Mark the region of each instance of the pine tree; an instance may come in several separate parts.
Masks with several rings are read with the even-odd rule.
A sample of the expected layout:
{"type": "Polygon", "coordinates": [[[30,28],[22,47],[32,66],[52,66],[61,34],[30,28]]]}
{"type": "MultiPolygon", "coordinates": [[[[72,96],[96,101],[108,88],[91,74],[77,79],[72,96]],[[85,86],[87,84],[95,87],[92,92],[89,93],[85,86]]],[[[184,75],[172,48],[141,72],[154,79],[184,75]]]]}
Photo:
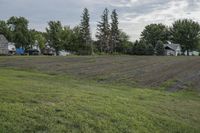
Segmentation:
{"type": "Polygon", "coordinates": [[[98,46],[100,50],[100,52],[108,52],[110,48],[109,46],[110,34],[110,28],[108,16],[109,10],[106,8],[104,11],[102,16],[101,17],[101,22],[98,23],[97,28],[97,32],[96,36],[98,40],[98,46]]]}
{"type": "Polygon", "coordinates": [[[91,54],[93,53],[92,38],[91,40],[90,25],[89,23],[90,19],[89,12],[87,8],[86,7],[83,11],[83,13],[80,26],[81,37],[83,44],[83,45],[81,49],[81,53],[79,54],[91,54]]]}
{"type": "Polygon", "coordinates": [[[110,39],[111,50],[110,48],[111,52],[116,52],[119,45],[119,41],[120,43],[119,39],[120,37],[119,36],[120,32],[118,26],[119,22],[118,21],[118,15],[116,11],[117,10],[113,10],[111,17],[112,22],[111,25],[111,30],[110,37],[111,41],[110,39]]]}

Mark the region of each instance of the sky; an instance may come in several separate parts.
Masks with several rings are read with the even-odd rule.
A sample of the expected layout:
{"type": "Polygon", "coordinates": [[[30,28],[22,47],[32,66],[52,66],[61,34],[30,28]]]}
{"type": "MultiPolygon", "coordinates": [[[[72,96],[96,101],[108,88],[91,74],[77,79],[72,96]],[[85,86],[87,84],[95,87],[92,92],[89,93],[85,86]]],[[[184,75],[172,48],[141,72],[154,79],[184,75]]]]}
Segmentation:
{"type": "Polygon", "coordinates": [[[29,27],[41,31],[45,31],[47,24],[50,20],[61,20],[62,24],[67,26],[70,25],[71,27],[75,26],[79,24],[82,11],[85,7],[89,9],[90,13],[90,18],[91,32],[95,40],[96,26],[104,9],[107,8],[111,11],[114,9],[116,9],[119,15],[119,27],[131,37],[129,38],[133,41],[140,38],[140,35],[145,26],[152,23],[162,23],[170,26],[175,20],[187,18],[192,19],[195,21],[200,22],[200,0],[0,0],[0,20],[6,20],[12,16],[21,16],[26,17],[29,21],[29,27]]]}

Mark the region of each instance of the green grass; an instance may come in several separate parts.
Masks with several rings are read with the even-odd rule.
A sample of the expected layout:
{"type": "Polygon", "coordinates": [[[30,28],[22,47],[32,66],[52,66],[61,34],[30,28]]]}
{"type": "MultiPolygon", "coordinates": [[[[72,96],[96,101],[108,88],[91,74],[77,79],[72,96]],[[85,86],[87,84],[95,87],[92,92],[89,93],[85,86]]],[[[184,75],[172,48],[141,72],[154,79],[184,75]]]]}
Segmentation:
{"type": "Polygon", "coordinates": [[[190,91],[183,91],[172,93],[160,90],[132,88],[130,86],[120,85],[101,84],[94,81],[74,79],[63,75],[50,75],[41,73],[7,69],[0,69],[0,133],[34,133],[36,132],[41,133],[77,132],[92,133],[96,132],[103,133],[101,132],[138,133],[151,133],[159,132],[162,133],[168,132],[181,133],[190,133],[194,132],[198,133],[200,130],[200,96],[198,92],[190,91]]]}

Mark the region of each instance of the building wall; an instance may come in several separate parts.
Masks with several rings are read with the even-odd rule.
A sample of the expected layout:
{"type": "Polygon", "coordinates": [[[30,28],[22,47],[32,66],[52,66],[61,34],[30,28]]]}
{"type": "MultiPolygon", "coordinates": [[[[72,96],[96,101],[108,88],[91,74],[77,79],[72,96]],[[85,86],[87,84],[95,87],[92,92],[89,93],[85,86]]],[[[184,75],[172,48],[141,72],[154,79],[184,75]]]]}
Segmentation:
{"type": "Polygon", "coordinates": [[[176,56],[176,52],[172,50],[166,50],[166,55],[169,56],[176,56]]]}
{"type": "Polygon", "coordinates": [[[7,55],[9,53],[8,48],[8,44],[0,44],[0,55],[7,55]]]}
{"type": "Polygon", "coordinates": [[[180,46],[176,49],[176,56],[181,55],[182,54],[182,50],[180,46]]]}
{"type": "Polygon", "coordinates": [[[2,35],[0,35],[0,55],[8,55],[9,52],[8,47],[8,42],[6,38],[2,35]]]}

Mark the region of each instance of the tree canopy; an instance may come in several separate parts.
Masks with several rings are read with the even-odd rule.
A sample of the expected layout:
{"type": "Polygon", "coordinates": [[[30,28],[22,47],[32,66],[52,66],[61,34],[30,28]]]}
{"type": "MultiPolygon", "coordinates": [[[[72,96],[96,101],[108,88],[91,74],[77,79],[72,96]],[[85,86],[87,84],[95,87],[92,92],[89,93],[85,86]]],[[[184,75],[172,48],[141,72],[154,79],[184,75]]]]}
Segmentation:
{"type": "Polygon", "coordinates": [[[165,43],[166,42],[168,41],[169,35],[169,31],[167,27],[165,25],[161,24],[149,24],[151,25],[147,25],[141,34],[141,39],[146,41],[149,44],[153,45],[154,48],[159,40],[165,43]]]}
{"type": "Polygon", "coordinates": [[[183,19],[185,20],[178,20],[174,22],[172,27],[170,29],[171,35],[171,39],[173,42],[181,44],[181,46],[184,51],[187,50],[187,52],[188,52],[197,48],[199,44],[200,31],[200,27],[199,23],[195,22],[195,21],[187,19],[183,19]]]}
{"type": "Polygon", "coordinates": [[[29,22],[26,18],[22,17],[17,17],[13,16],[6,21],[0,19],[0,34],[3,34],[10,42],[14,42],[17,48],[23,48],[26,50],[30,50],[35,43],[39,44],[40,49],[44,49],[47,42],[51,48],[55,49],[57,56],[60,50],[65,50],[80,55],[90,55],[95,53],[98,54],[120,54],[143,55],[164,55],[165,50],[163,44],[170,42],[180,44],[183,52],[187,51],[188,52],[195,50],[200,51],[200,27],[199,23],[189,19],[184,19],[175,21],[170,27],[163,24],[151,24],[146,26],[142,32],[139,40],[134,42],[130,41],[129,35],[119,28],[119,16],[115,8],[109,15],[109,11],[106,7],[101,16],[97,26],[96,38],[92,40],[92,35],[90,27],[90,17],[89,10],[85,8],[81,16],[80,24],[74,27],[64,25],[59,21],[49,21],[45,32],[37,31],[34,29],[29,29],[29,22]]]}
{"type": "Polygon", "coordinates": [[[30,46],[28,45],[34,40],[30,40],[32,39],[31,34],[29,31],[28,26],[29,21],[26,18],[22,17],[14,17],[14,16],[10,18],[7,22],[10,27],[11,33],[12,33],[11,37],[11,41],[12,41],[16,43],[16,47],[21,47],[26,49],[30,46]]]}
{"type": "Polygon", "coordinates": [[[58,53],[62,48],[62,37],[61,39],[63,29],[60,21],[50,21],[48,24],[48,28],[46,28],[47,36],[48,41],[49,45],[55,49],[57,55],[60,53],[58,53]]]}

